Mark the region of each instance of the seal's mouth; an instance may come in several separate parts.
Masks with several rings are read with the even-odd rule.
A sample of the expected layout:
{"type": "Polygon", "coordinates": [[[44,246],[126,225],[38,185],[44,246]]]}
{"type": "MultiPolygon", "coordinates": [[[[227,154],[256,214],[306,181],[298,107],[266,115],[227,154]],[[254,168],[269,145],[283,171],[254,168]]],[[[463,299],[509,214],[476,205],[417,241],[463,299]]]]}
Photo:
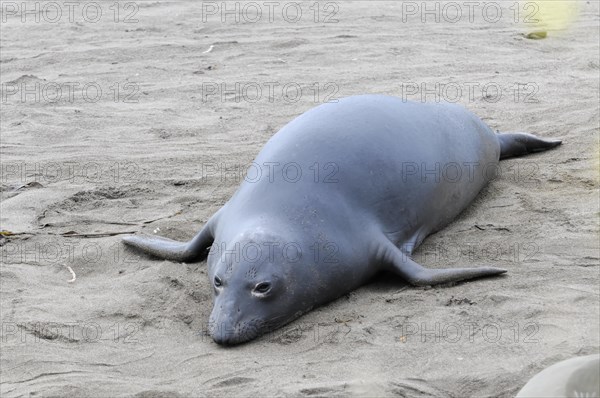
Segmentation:
{"type": "Polygon", "coordinates": [[[222,322],[211,322],[209,326],[209,334],[218,345],[231,346],[247,342],[256,338],[263,334],[268,329],[268,325],[261,320],[257,320],[253,320],[240,322],[235,324],[226,321],[222,322]]]}
{"type": "Polygon", "coordinates": [[[267,320],[259,319],[252,319],[248,321],[242,321],[234,324],[228,321],[218,322],[209,321],[208,333],[217,344],[225,346],[231,346],[241,344],[257,338],[275,330],[290,322],[301,314],[297,313],[292,316],[281,315],[275,316],[267,320]]]}

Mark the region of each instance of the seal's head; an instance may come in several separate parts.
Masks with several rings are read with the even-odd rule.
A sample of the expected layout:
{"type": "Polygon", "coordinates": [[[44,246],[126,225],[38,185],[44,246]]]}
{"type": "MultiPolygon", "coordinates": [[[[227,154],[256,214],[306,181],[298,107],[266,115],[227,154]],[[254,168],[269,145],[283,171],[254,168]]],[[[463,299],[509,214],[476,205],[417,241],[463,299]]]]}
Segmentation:
{"type": "Polygon", "coordinates": [[[282,326],[313,307],[305,284],[297,283],[303,279],[303,274],[312,268],[312,264],[305,264],[300,244],[259,228],[239,234],[233,239],[213,243],[208,260],[209,276],[214,292],[214,305],[209,322],[209,333],[216,343],[226,345],[239,344],[253,339],[264,333],[282,326]]]}

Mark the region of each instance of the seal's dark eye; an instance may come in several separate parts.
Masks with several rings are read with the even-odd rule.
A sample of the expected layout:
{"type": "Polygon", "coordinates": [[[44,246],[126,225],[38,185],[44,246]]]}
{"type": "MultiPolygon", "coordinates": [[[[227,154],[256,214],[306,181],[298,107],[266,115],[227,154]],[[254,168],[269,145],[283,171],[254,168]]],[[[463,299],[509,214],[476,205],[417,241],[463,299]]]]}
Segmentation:
{"type": "Polygon", "coordinates": [[[267,282],[263,282],[258,284],[257,284],[254,289],[255,292],[260,293],[267,293],[271,288],[271,284],[267,282]]]}
{"type": "Polygon", "coordinates": [[[217,276],[215,276],[214,281],[214,285],[215,287],[219,287],[222,286],[222,282],[220,278],[217,276]]]}

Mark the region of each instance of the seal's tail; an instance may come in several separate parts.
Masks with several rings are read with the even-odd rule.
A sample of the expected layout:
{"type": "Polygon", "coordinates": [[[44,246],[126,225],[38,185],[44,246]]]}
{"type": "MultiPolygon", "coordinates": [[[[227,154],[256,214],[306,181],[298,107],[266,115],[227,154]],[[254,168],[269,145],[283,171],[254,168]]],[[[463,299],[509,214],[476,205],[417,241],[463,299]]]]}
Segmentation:
{"type": "Polygon", "coordinates": [[[504,159],[547,150],[555,147],[561,144],[562,140],[540,138],[528,133],[502,133],[497,135],[501,148],[500,159],[504,159]]]}

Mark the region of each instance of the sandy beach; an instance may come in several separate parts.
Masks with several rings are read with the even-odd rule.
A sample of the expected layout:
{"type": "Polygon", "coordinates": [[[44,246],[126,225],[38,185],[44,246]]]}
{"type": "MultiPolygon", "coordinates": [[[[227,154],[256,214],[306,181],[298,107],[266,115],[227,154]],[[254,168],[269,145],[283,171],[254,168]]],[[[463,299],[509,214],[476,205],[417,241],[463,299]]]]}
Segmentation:
{"type": "Polygon", "coordinates": [[[42,3],[3,2],[0,47],[1,118],[0,293],[2,327],[0,393],[4,397],[74,396],[83,397],[133,396],[138,397],[290,396],[511,397],[536,373],[557,361],[600,352],[599,142],[600,124],[600,12],[598,2],[581,0],[578,15],[566,29],[536,41],[525,36],[536,29],[526,21],[530,11],[523,2],[487,2],[495,8],[431,1],[426,11],[420,2],[205,2],[177,1],[42,3]],[[559,149],[501,162],[501,173],[451,225],[426,239],[414,259],[430,268],[492,266],[509,269],[506,276],[432,288],[416,288],[389,274],[254,341],[233,348],[216,345],[206,332],[213,299],[205,263],[183,264],[153,259],[126,248],[119,240],[128,233],[152,234],[188,241],[237,189],[244,171],[268,139],[290,120],[316,105],[345,96],[377,92],[416,101],[458,102],[478,115],[495,131],[521,131],[564,140],[559,149]]]}

